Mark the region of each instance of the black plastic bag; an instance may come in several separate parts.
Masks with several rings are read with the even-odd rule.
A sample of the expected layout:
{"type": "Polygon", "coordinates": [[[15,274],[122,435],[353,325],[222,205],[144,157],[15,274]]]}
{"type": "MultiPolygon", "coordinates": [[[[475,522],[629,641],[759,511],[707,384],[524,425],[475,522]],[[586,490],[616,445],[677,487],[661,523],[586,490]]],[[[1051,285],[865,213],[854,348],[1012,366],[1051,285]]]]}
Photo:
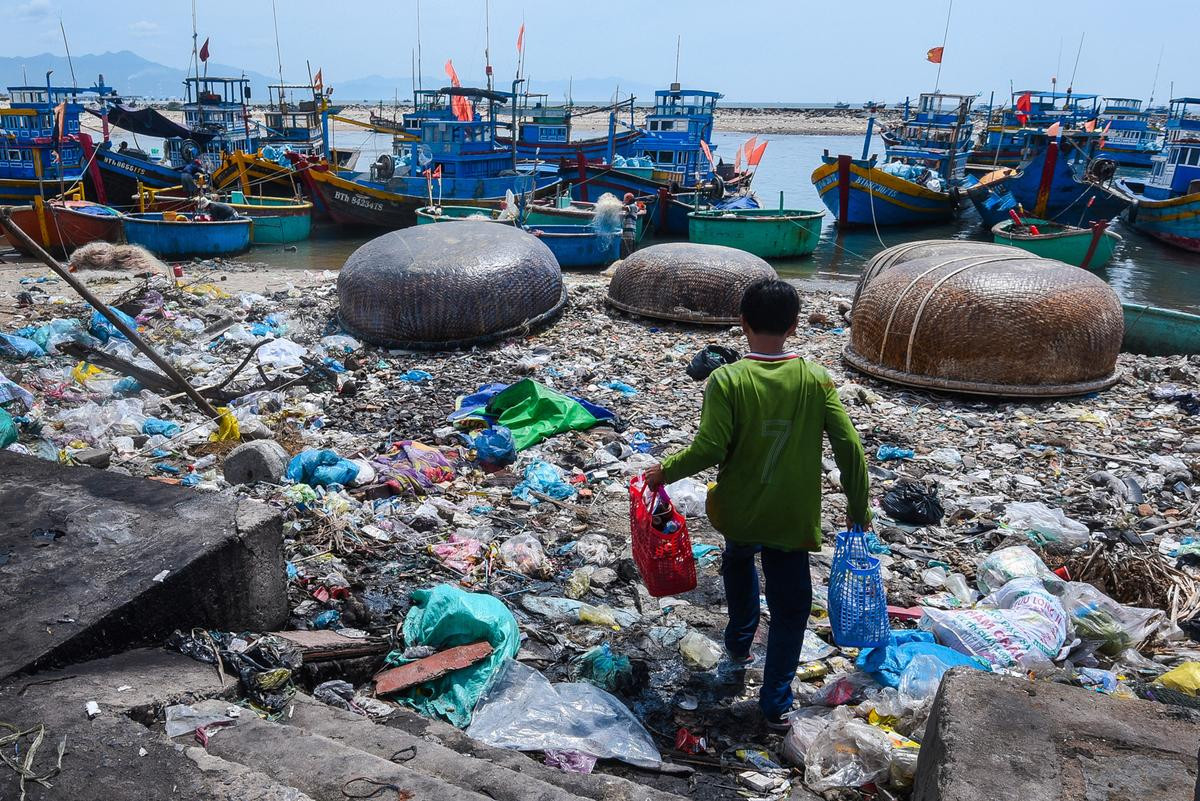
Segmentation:
{"type": "Polygon", "coordinates": [[[931,525],[939,523],[944,515],[944,508],[937,496],[936,485],[927,485],[922,482],[909,479],[900,479],[885,494],[880,506],[893,520],[912,525],[931,525]]]}
{"type": "Polygon", "coordinates": [[[720,367],[740,360],[740,354],[736,351],[720,345],[708,345],[694,356],[686,372],[693,379],[697,381],[705,380],[713,372],[720,367]]]}

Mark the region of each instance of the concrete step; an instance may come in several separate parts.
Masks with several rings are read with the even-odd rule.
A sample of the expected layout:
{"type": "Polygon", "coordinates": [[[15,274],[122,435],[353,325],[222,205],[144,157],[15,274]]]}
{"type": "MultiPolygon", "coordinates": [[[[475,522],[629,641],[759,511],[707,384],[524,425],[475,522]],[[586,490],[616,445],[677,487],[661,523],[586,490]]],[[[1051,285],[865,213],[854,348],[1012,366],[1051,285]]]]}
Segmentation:
{"type": "Polygon", "coordinates": [[[467,737],[454,727],[424,718],[408,710],[399,710],[387,719],[390,725],[380,725],[353,713],[326,705],[308,696],[298,695],[287,724],[387,759],[400,752],[412,753],[405,766],[470,791],[484,794],[498,801],[564,801],[581,797],[598,801],[679,801],[680,797],[619,777],[598,773],[587,775],[568,773],[544,765],[518,752],[494,748],[467,737]],[[424,731],[423,735],[411,733],[404,726],[424,731]]]}
{"type": "MultiPolygon", "coordinates": [[[[243,714],[234,726],[214,730],[207,746],[208,753],[262,772],[278,782],[301,789],[318,801],[345,801],[347,796],[364,795],[384,787],[417,799],[436,799],[447,801],[489,801],[488,797],[463,788],[347,744],[291,726],[243,714]]],[[[228,706],[221,701],[207,701],[195,706],[201,712],[222,713],[228,706]]]]}
{"type": "Polygon", "coordinates": [[[0,620],[6,621],[4,645],[0,650],[0,680],[11,674],[95,658],[148,642],[156,642],[176,628],[202,627],[223,630],[272,630],[288,615],[280,515],[264,504],[84,467],[65,467],[37,458],[0,450],[0,552],[9,556],[0,567],[0,620]]]}

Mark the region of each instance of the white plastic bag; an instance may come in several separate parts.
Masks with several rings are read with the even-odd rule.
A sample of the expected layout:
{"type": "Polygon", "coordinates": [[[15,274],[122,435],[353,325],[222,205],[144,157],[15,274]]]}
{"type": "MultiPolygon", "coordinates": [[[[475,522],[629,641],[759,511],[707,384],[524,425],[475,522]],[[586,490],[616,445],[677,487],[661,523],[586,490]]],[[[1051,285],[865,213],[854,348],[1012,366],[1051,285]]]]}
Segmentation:
{"type": "Polygon", "coordinates": [[[546,556],[541,541],[531,535],[526,533],[516,535],[507,540],[500,546],[499,554],[503,562],[508,566],[524,575],[543,578],[547,578],[553,573],[553,568],[546,556]]]}
{"type": "Polygon", "coordinates": [[[666,486],[666,491],[675,507],[680,513],[689,518],[702,516],[706,513],[707,485],[694,479],[685,478],[666,486]]]}
{"type": "Polygon", "coordinates": [[[1035,577],[1041,579],[1050,589],[1061,588],[1063,581],[1053,574],[1037,554],[1025,544],[998,549],[987,555],[980,561],[976,573],[977,582],[981,590],[986,593],[994,592],[1013,579],[1023,577],[1035,577]]]}
{"type": "Polygon", "coordinates": [[[810,789],[818,792],[841,787],[858,787],[881,780],[889,774],[891,742],[884,731],[853,718],[848,709],[840,708],[833,713],[832,722],[815,736],[808,749],[805,760],[805,783],[810,789]]]}
{"type": "Polygon", "coordinates": [[[552,685],[543,674],[515,660],[503,665],[475,707],[467,735],[493,746],[523,751],[570,750],[605,759],[617,759],[637,766],[658,767],[661,757],[649,733],[622,702],[607,692],[587,683],[562,683],[552,685]]]}
{"type": "Polygon", "coordinates": [[[1033,578],[1017,578],[1009,582],[997,592],[981,601],[977,608],[945,611],[925,607],[921,627],[932,632],[939,643],[965,654],[982,658],[994,667],[1005,668],[1037,669],[1051,665],[1062,649],[1068,633],[1068,617],[1062,603],[1045,589],[1040,580],[1033,578]]]}
{"type": "Polygon", "coordinates": [[[1035,544],[1048,550],[1067,551],[1087,545],[1090,540],[1090,531],[1087,526],[1066,516],[1061,509],[1052,508],[1041,502],[1013,502],[1005,508],[1004,522],[1012,529],[1029,537],[1035,544]]]}
{"type": "Polygon", "coordinates": [[[280,369],[299,367],[303,365],[302,357],[308,354],[308,349],[286,338],[280,338],[267,343],[261,346],[256,353],[259,364],[280,369]]]}
{"type": "Polygon", "coordinates": [[[809,749],[816,737],[832,723],[833,710],[826,707],[808,707],[794,711],[789,717],[790,728],[783,741],[782,752],[784,758],[796,767],[804,767],[809,749]]]}
{"type": "Polygon", "coordinates": [[[1161,610],[1128,606],[1123,605],[1101,592],[1091,585],[1083,582],[1068,582],[1061,601],[1068,612],[1076,634],[1081,640],[1107,656],[1113,657],[1130,648],[1137,648],[1162,621],[1164,614],[1161,610]]]}

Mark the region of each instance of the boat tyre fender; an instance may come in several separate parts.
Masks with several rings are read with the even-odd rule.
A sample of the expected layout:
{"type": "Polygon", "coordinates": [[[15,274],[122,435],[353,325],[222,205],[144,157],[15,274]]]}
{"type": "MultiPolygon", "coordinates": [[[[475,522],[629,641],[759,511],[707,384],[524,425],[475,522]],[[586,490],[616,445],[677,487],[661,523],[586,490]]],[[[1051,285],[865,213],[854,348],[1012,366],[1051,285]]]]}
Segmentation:
{"type": "Polygon", "coordinates": [[[181,154],[184,161],[188,163],[200,157],[200,147],[194,140],[188,139],[181,144],[181,154]]]}
{"type": "Polygon", "coordinates": [[[717,202],[724,198],[725,194],[725,181],[719,176],[714,174],[712,180],[707,188],[706,195],[709,200],[713,202],[717,202]]]}
{"type": "Polygon", "coordinates": [[[1115,161],[1107,158],[1094,159],[1089,168],[1089,172],[1094,180],[1100,182],[1104,182],[1109,180],[1114,177],[1117,169],[1117,165],[1115,161]]]}
{"type": "Polygon", "coordinates": [[[377,180],[387,180],[393,177],[395,173],[395,163],[393,157],[388,154],[381,154],[373,165],[377,180]]]}

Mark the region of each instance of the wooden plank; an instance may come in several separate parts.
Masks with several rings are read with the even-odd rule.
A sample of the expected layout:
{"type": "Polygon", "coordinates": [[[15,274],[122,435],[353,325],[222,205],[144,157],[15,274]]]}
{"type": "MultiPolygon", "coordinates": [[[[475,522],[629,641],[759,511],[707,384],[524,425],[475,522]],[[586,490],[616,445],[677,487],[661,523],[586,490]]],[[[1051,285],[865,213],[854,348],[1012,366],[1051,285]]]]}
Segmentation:
{"type": "Polygon", "coordinates": [[[451,648],[428,657],[382,672],[375,677],[376,694],[381,696],[397,692],[441,677],[449,673],[472,665],[488,657],[493,651],[492,647],[487,641],[451,648]]]}
{"type": "Polygon", "coordinates": [[[299,649],[306,663],[323,661],[384,653],[389,649],[385,640],[377,639],[344,637],[334,631],[326,630],[296,630],[272,632],[273,635],[291,643],[299,649]]]}

